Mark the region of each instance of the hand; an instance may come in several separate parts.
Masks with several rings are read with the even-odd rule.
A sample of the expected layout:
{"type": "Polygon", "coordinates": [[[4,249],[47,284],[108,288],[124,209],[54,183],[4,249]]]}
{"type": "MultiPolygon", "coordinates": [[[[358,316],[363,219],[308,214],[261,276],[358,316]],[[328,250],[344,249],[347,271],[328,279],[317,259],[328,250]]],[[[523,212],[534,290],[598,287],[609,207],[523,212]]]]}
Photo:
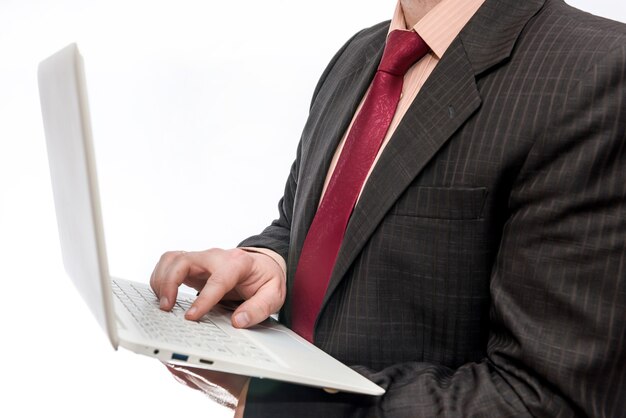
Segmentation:
{"type": "Polygon", "coordinates": [[[239,397],[239,400],[237,406],[235,410],[235,414],[234,418],[243,418],[248,389],[249,387],[250,379],[248,379],[243,388],[239,397]]]}
{"type": "Polygon", "coordinates": [[[233,327],[243,328],[258,324],[280,309],[284,303],[286,290],[284,274],[280,266],[270,257],[264,254],[249,252],[238,249],[225,250],[221,249],[211,249],[200,252],[190,252],[178,251],[164,253],[152,273],[150,284],[160,302],[161,309],[170,311],[175,303],[178,289],[181,284],[187,285],[200,292],[198,296],[184,316],[190,320],[197,320],[212,309],[220,300],[245,300],[235,311],[232,316],[233,327]]]}
{"type": "Polygon", "coordinates": [[[236,410],[235,416],[243,416],[243,412],[249,379],[248,377],[233,374],[217,372],[193,367],[174,365],[163,363],[167,368],[178,381],[193,389],[203,392],[213,400],[221,404],[236,410]]]}

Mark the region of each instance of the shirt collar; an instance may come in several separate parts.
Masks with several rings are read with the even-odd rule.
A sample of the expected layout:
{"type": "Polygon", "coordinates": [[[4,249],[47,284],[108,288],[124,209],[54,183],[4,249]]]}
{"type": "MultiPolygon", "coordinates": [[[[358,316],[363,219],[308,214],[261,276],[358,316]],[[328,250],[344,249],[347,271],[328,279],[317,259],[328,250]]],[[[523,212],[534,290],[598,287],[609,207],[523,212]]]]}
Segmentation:
{"type": "MultiPolygon", "coordinates": [[[[430,48],[439,60],[447,49],[463,28],[484,2],[486,0],[442,0],[419,21],[411,29],[416,31],[422,38],[430,48]]],[[[389,31],[396,30],[409,30],[406,26],[403,9],[399,0],[398,0],[389,31]]]]}

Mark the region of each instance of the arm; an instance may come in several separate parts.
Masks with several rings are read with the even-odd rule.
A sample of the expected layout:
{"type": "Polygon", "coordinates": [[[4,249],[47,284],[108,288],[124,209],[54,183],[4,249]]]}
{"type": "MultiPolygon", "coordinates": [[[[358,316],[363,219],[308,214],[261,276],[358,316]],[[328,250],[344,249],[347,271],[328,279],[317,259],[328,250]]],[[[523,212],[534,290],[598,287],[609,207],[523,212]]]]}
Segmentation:
{"type": "MultiPolygon", "coordinates": [[[[285,267],[284,262],[288,257],[293,207],[298,180],[301,144],[299,144],[296,160],[292,165],[285,187],[284,195],[278,203],[279,217],[260,234],[249,238],[240,243],[235,250],[212,249],[200,252],[171,251],[164,254],[155,267],[150,279],[151,287],[161,302],[161,309],[170,310],[175,303],[178,287],[183,283],[199,291],[198,297],[186,315],[188,319],[197,320],[223,298],[246,300],[233,314],[233,325],[239,327],[248,327],[263,321],[283,305],[285,296],[285,267]],[[236,320],[240,313],[252,307],[252,318],[244,323],[236,320]],[[249,251],[255,249],[266,249],[272,251],[249,251]]],[[[352,37],[335,55],[325,70],[316,87],[311,103],[311,108],[315,103],[317,95],[338,60],[354,39],[358,36],[360,32],[352,37]]]]}
{"type": "Polygon", "coordinates": [[[486,357],[480,361],[452,369],[429,363],[403,363],[378,371],[356,368],[388,391],[382,398],[371,398],[347,394],[331,395],[319,390],[252,379],[249,390],[247,417],[264,416],[335,417],[498,416],[619,416],[626,408],[624,395],[626,375],[626,161],[626,48],[620,47],[596,64],[567,94],[566,104],[554,121],[536,141],[511,191],[508,220],[505,226],[491,280],[492,301],[490,335],[486,357]]]}
{"type": "MultiPolygon", "coordinates": [[[[155,267],[150,280],[151,286],[164,310],[170,310],[175,302],[178,288],[183,283],[197,290],[199,295],[185,316],[192,320],[200,318],[221,300],[245,300],[232,315],[234,327],[248,327],[263,321],[283,305],[285,294],[286,260],[288,256],[293,206],[297,184],[300,150],[299,146],[297,159],[292,165],[283,196],[278,205],[279,217],[260,234],[246,239],[234,250],[212,249],[200,252],[171,251],[164,254],[155,267]]],[[[242,417],[250,378],[189,367],[165,365],[177,380],[191,388],[203,392],[220,403],[236,408],[235,417],[242,417]]],[[[333,58],[323,74],[315,90],[311,104],[313,106],[318,93],[334,65],[347,47],[358,34],[355,34],[333,58]]]]}

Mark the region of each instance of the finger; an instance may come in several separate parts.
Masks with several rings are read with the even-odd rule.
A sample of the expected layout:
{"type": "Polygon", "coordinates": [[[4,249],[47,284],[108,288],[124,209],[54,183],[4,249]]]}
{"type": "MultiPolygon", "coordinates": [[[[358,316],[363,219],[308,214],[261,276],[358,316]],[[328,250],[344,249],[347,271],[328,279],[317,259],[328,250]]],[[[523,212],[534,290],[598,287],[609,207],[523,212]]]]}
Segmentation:
{"type": "Polygon", "coordinates": [[[165,271],[172,262],[176,256],[177,256],[185,251],[169,251],[162,254],[159,260],[155,266],[152,272],[150,279],[150,285],[157,298],[160,294],[160,282],[159,280],[163,275],[165,271]]]}
{"type": "Polygon", "coordinates": [[[198,295],[192,305],[186,313],[185,318],[189,320],[197,320],[212,309],[229,291],[235,287],[240,276],[237,272],[230,271],[228,272],[217,272],[212,275],[198,295]]]}
{"type": "Polygon", "coordinates": [[[155,275],[155,293],[159,299],[160,308],[167,311],[171,310],[176,300],[179,286],[183,283],[189,272],[193,258],[190,253],[179,251],[174,254],[169,256],[167,260],[160,266],[155,275]]]}
{"type": "Polygon", "coordinates": [[[165,256],[165,254],[163,254],[155,266],[151,274],[149,282],[151,288],[155,294],[156,296],[157,294],[157,286],[156,279],[157,273],[162,263],[165,256]]]}
{"type": "Polygon", "coordinates": [[[248,378],[248,380],[245,384],[238,398],[238,402],[235,410],[235,414],[234,418],[244,418],[245,406],[250,381],[248,378]]]}
{"type": "Polygon", "coordinates": [[[215,260],[216,264],[222,267],[215,270],[185,315],[188,320],[197,320],[209,311],[227,294],[243,279],[247,277],[250,273],[252,258],[248,255],[242,252],[229,252],[227,258],[225,252],[220,255],[219,260],[215,260]]]}
{"type": "Polygon", "coordinates": [[[156,279],[157,276],[164,263],[166,263],[169,257],[170,252],[165,252],[167,253],[162,254],[159,260],[156,264],[151,274],[149,283],[153,291],[158,298],[158,285],[156,279]]]}
{"type": "Polygon", "coordinates": [[[281,285],[282,280],[273,280],[264,285],[249,299],[241,304],[235,311],[232,316],[232,323],[235,328],[246,328],[257,324],[265,320],[272,314],[278,311],[282,306],[284,302],[284,292],[281,285]]]}

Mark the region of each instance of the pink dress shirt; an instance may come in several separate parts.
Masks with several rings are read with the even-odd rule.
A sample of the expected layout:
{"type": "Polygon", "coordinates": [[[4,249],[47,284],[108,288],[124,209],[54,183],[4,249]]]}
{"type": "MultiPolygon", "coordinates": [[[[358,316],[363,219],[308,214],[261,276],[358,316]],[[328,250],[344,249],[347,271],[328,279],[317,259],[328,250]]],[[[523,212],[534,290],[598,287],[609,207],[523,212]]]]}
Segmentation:
{"type": "MultiPolygon", "coordinates": [[[[368,174],[369,176],[383,151],[409,107],[447,49],[465,25],[471,18],[485,0],[442,0],[409,30],[415,30],[430,47],[431,51],[409,69],[404,78],[403,89],[396,112],[376,158],[368,174]]],[[[363,99],[356,111],[351,123],[339,144],[330,165],[325,181],[322,196],[325,192],[342,150],[349,131],[363,104],[363,99]]],[[[400,1],[398,0],[389,31],[396,30],[408,30],[400,1]]],[[[269,249],[248,247],[243,249],[268,255],[278,263],[286,278],[286,262],[279,254],[269,249]]]]}

